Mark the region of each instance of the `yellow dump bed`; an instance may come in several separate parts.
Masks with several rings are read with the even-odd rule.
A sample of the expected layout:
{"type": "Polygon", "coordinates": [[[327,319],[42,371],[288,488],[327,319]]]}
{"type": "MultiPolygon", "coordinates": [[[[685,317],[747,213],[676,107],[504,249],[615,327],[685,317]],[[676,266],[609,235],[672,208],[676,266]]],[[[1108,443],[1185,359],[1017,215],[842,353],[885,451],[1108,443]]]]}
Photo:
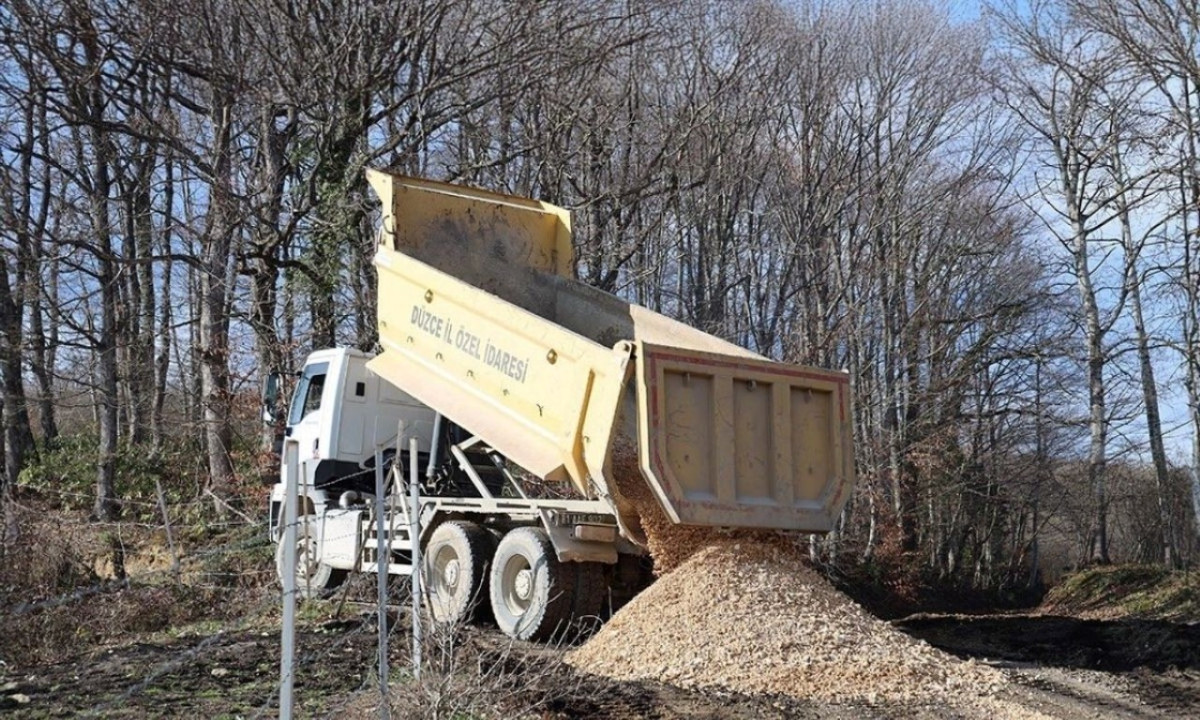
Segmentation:
{"type": "Polygon", "coordinates": [[[570,214],[554,205],[370,170],[368,178],[384,204],[377,255],[379,336],[383,352],[369,364],[375,372],[478,436],[527,471],[548,480],[570,481],[584,497],[606,499],[630,540],[643,541],[635,512],[612,479],[612,453],[635,451],[643,477],[672,521],[693,525],[828,531],[847,500],[854,481],[848,379],[844,373],[772,362],[746,350],[571,279],[570,214]]]}

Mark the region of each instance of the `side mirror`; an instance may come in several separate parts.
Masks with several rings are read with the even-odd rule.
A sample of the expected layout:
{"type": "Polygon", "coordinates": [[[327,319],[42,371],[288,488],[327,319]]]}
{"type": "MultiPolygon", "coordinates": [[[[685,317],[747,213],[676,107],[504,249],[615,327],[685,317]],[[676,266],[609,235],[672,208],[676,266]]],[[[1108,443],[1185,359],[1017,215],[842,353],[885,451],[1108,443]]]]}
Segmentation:
{"type": "Polygon", "coordinates": [[[263,390],[262,398],[263,406],[263,422],[270,424],[276,421],[279,397],[280,393],[280,373],[277,371],[272,371],[267,376],[263,390]]]}

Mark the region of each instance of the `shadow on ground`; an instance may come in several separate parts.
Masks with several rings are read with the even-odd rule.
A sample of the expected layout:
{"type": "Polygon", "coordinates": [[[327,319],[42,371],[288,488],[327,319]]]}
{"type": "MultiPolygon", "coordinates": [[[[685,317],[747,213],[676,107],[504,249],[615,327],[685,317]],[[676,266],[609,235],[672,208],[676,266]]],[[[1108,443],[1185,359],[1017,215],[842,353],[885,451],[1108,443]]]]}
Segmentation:
{"type": "Polygon", "coordinates": [[[1127,619],[1104,621],[1055,616],[997,615],[981,616],[941,615],[916,615],[893,622],[896,627],[935,646],[962,657],[971,657],[1111,672],[1125,672],[1143,668],[1152,670],[1179,669],[1200,669],[1200,625],[1154,620],[1127,619]]]}

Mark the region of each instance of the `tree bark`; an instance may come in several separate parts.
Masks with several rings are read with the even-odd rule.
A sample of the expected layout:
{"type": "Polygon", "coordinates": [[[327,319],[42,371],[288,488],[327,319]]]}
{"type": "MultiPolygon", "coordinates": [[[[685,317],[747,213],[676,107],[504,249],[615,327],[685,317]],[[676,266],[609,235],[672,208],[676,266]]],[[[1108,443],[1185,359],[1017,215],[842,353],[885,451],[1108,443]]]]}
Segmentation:
{"type": "Polygon", "coordinates": [[[214,173],[210,202],[210,219],[201,251],[199,280],[200,300],[200,381],[210,489],[219,495],[227,494],[233,482],[231,408],[229,365],[229,319],[228,310],[234,229],[233,207],[234,199],[231,158],[233,99],[227,92],[215,87],[212,94],[212,120],[214,131],[212,162],[214,173]]]}

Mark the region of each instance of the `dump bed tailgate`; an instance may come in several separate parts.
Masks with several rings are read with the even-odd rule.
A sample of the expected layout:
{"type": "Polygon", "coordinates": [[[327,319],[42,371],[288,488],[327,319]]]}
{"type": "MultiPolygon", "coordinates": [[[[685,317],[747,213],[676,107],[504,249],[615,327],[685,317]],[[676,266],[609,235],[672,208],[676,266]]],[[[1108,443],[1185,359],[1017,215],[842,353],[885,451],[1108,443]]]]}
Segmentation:
{"type": "Polygon", "coordinates": [[[642,473],[673,522],[694,525],[770,528],[824,532],[830,530],[854,482],[848,380],[845,373],[637,342],[638,449],[642,473]]]}

